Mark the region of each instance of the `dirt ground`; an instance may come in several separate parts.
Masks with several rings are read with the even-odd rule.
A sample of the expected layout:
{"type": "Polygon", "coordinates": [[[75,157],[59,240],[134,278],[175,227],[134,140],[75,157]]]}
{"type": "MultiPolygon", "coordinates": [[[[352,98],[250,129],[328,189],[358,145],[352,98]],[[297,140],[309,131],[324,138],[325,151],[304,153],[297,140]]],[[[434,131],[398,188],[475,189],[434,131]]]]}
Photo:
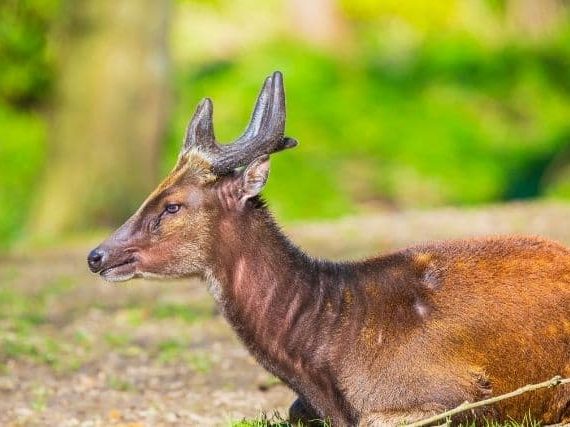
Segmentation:
{"type": "MultiPolygon", "coordinates": [[[[195,280],[171,282],[134,281],[126,284],[108,284],[88,272],[84,257],[96,240],[28,252],[21,251],[0,257],[0,426],[230,426],[232,422],[277,410],[284,414],[294,396],[289,390],[257,366],[218,313],[203,284],[195,280]]],[[[285,227],[286,232],[312,255],[355,259],[421,241],[505,233],[538,234],[570,244],[570,204],[513,204],[472,210],[445,209],[430,211],[397,212],[324,223],[301,224],[285,227]]]]}

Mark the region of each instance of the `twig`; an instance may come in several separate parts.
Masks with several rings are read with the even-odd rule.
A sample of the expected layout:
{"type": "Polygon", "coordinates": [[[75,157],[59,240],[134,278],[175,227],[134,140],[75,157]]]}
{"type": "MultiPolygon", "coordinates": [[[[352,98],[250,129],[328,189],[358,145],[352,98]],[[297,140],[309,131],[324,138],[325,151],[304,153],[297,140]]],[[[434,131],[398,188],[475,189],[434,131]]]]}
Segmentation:
{"type": "Polygon", "coordinates": [[[570,384],[570,378],[563,379],[560,375],[544,382],[536,384],[531,384],[524,386],[509,393],[497,396],[487,399],[471,403],[465,402],[455,408],[423,420],[408,424],[404,424],[408,427],[420,427],[428,425],[436,421],[442,420],[462,412],[482,406],[488,405],[520,395],[528,392],[544,388],[549,388],[564,384],[570,384]]]}

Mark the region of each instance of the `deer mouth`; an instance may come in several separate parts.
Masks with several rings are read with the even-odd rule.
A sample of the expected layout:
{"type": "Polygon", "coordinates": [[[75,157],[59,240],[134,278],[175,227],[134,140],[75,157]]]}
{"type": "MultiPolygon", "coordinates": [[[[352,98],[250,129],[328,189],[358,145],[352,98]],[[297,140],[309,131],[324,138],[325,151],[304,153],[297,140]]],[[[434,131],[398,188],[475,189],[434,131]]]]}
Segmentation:
{"type": "Polygon", "coordinates": [[[136,257],[132,257],[120,263],[113,265],[102,270],[99,273],[102,278],[108,281],[114,282],[125,281],[130,279],[134,277],[136,272],[136,257]]]}

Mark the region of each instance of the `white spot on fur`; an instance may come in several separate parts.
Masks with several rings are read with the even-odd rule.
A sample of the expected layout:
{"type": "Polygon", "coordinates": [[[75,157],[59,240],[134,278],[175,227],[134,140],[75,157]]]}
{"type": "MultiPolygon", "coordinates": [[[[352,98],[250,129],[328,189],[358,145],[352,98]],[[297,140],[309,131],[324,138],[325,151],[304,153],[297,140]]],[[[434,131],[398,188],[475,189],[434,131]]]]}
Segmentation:
{"type": "Polygon", "coordinates": [[[429,314],[429,310],[430,311],[428,306],[421,302],[417,302],[414,304],[414,308],[416,312],[420,317],[425,318],[429,314]]]}

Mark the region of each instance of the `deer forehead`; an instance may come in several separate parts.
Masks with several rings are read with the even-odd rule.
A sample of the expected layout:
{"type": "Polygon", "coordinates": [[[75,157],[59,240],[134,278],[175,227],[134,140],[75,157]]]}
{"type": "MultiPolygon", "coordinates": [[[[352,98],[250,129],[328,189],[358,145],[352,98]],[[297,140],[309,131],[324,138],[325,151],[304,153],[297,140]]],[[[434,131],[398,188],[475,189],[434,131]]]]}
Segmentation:
{"type": "Polygon", "coordinates": [[[141,211],[152,202],[162,197],[168,190],[179,187],[181,193],[184,193],[184,187],[191,185],[205,185],[215,181],[218,177],[211,172],[211,163],[200,152],[190,152],[180,157],[176,166],[171,172],[145,200],[139,209],[141,211]]]}
{"type": "Polygon", "coordinates": [[[198,150],[190,150],[180,156],[176,165],[167,179],[171,178],[175,182],[183,177],[187,177],[194,178],[198,183],[205,184],[214,181],[219,177],[212,172],[213,165],[207,153],[204,153],[198,150]]]}

